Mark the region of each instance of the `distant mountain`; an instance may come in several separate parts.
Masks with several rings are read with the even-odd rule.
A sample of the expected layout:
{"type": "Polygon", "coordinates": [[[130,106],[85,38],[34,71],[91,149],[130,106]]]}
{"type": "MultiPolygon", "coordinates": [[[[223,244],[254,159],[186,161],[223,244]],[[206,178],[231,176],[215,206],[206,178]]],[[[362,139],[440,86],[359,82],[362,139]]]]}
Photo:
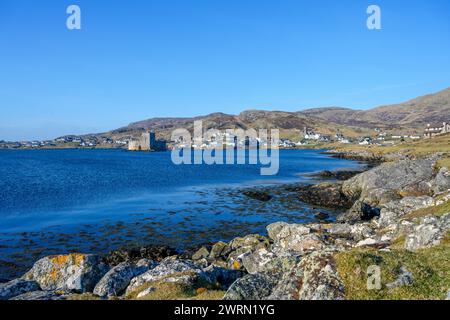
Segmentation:
{"type": "Polygon", "coordinates": [[[204,129],[214,128],[220,130],[236,128],[246,129],[250,128],[259,129],[280,129],[282,138],[298,138],[305,126],[326,135],[332,135],[338,132],[351,137],[373,134],[373,128],[380,128],[395,131],[421,132],[427,123],[440,123],[444,121],[450,121],[450,88],[440,92],[417,98],[403,103],[378,107],[370,110],[356,110],[339,107],[318,108],[295,112],[250,110],[234,115],[217,113],[191,118],[154,118],[132,123],[126,126],[100,135],[109,136],[116,138],[135,136],[150,129],[157,133],[157,137],[169,140],[173,129],[184,128],[192,132],[194,120],[202,120],[204,129]]]}
{"type": "Polygon", "coordinates": [[[365,111],[334,107],[330,108],[309,109],[299,112],[305,115],[344,125],[371,128],[377,127],[388,128],[422,129],[429,123],[434,123],[438,124],[444,121],[450,122],[450,87],[442,91],[416,98],[406,102],[398,104],[382,106],[365,111]]]}

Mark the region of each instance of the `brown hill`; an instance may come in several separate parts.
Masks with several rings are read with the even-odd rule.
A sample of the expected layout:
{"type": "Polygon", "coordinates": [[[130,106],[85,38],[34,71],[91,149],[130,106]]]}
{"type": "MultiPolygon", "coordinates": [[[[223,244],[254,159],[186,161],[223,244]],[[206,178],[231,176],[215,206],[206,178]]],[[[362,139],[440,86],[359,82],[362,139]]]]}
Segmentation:
{"type": "Polygon", "coordinates": [[[238,115],[233,115],[222,113],[215,113],[204,116],[189,118],[154,118],[133,123],[121,128],[102,134],[118,138],[134,136],[146,130],[154,130],[159,138],[170,140],[171,133],[174,129],[184,128],[192,132],[194,120],[202,120],[204,129],[214,128],[220,130],[238,128],[246,129],[250,128],[259,129],[279,129],[283,138],[299,139],[301,133],[305,127],[311,128],[322,134],[331,135],[340,132],[347,136],[353,137],[374,134],[373,128],[382,128],[394,131],[421,132],[427,123],[440,123],[444,121],[450,122],[450,88],[437,93],[419,97],[403,103],[378,107],[370,110],[355,110],[346,108],[336,107],[310,109],[298,112],[250,110],[242,112],[238,115]]]}
{"type": "Polygon", "coordinates": [[[421,130],[429,123],[440,123],[444,121],[450,122],[450,87],[442,91],[416,98],[406,102],[398,104],[382,106],[365,111],[361,110],[355,110],[344,108],[328,108],[310,109],[299,112],[305,115],[318,118],[343,125],[371,128],[378,127],[392,129],[396,128],[401,129],[412,129],[421,130]]]}

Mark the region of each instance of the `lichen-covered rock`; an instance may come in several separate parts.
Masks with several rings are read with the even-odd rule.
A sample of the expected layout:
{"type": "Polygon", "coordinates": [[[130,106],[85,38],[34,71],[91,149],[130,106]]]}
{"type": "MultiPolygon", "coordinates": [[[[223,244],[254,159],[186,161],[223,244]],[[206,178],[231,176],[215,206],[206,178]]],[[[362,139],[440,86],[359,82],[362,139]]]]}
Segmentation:
{"type": "Polygon", "coordinates": [[[268,297],[272,291],[278,280],[268,275],[260,274],[251,274],[243,277],[234,282],[228,290],[225,295],[223,299],[226,300],[262,300],[268,297]]]}
{"type": "Polygon", "coordinates": [[[231,251],[228,255],[226,262],[227,268],[234,269],[243,269],[243,265],[242,260],[244,256],[251,254],[251,253],[260,249],[269,247],[270,243],[269,238],[262,236],[252,234],[254,235],[248,235],[244,237],[239,237],[234,239],[230,242],[228,246],[231,251]]]}
{"type": "Polygon", "coordinates": [[[81,254],[71,254],[67,255],[51,256],[43,258],[36,262],[32,268],[23,278],[36,281],[44,291],[53,291],[58,290],[79,292],[83,293],[92,291],[97,283],[108,270],[107,266],[103,263],[101,258],[97,255],[81,254]]]}
{"type": "Polygon", "coordinates": [[[152,268],[156,266],[155,262],[146,259],[140,261],[136,265],[131,263],[125,262],[118,265],[114,267],[105,274],[95,287],[93,293],[99,296],[104,297],[120,296],[123,293],[130,283],[131,279],[138,276],[152,268]]]}
{"type": "Polygon", "coordinates": [[[355,241],[360,241],[366,238],[370,237],[374,235],[374,231],[372,227],[367,223],[358,223],[353,225],[345,223],[341,224],[337,223],[333,223],[326,229],[329,234],[335,237],[340,237],[354,240],[355,241]]]}
{"type": "Polygon", "coordinates": [[[206,284],[210,284],[215,286],[219,286],[221,289],[225,290],[229,288],[235,281],[244,276],[244,272],[240,270],[232,270],[219,267],[211,265],[202,270],[203,274],[201,279],[205,282],[206,279],[206,284]]]}
{"type": "Polygon", "coordinates": [[[174,257],[170,257],[165,259],[157,266],[138,276],[133,278],[126,290],[126,294],[148,282],[158,281],[163,279],[168,282],[193,282],[200,276],[204,274],[200,267],[195,264],[191,261],[185,260],[178,260],[174,257]]]}
{"type": "Polygon", "coordinates": [[[251,274],[259,273],[264,271],[266,264],[273,260],[275,256],[275,254],[269,251],[265,247],[255,251],[242,257],[242,263],[246,271],[251,274]]]}
{"type": "Polygon", "coordinates": [[[407,250],[414,251],[418,249],[435,246],[440,244],[445,235],[448,234],[450,227],[450,213],[441,217],[429,216],[422,218],[419,224],[413,228],[411,233],[407,234],[405,243],[405,247],[407,250]]]}
{"type": "Polygon", "coordinates": [[[297,224],[287,224],[275,229],[271,228],[270,230],[272,238],[274,242],[272,248],[275,253],[280,254],[284,252],[294,252],[301,253],[313,250],[317,250],[323,248],[325,244],[324,243],[318,234],[311,233],[311,229],[303,225],[297,224]],[[276,229],[279,232],[275,232],[276,229]]]}
{"type": "Polygon", "coordinates": [[[226,260],[226,259],[231,251],[231,249],[228,244],[227,244],[223,242],[217,242],[212,246],[209,257],[211,259],[221,259],[226,260]]]}
{"type": "Polygon", "coordinates": [[[414,211],[424,208],[432,206],[434,202],[433,198],[428,196],[421,196],[417,197],[406,197],[400,200],[390,202],[382,206],[380,218],[378,222],[381,227],[386,227],[392,224],[397,222],[401,217],[414,211]]]}
{"type": "Polygon", "coordinates": [[[414,280],[412,273],[407,270],[406,267],[402,266],[399,271],[399,273],[398,278],[394,281],[385,285],[387,288],[392,289],[403,286],[408,286],[413,284],[414,280]]]}
{"type": "Polygon", "coordinates": [[[342,186],[342,193],[348,198],[356,202],[351,209],[346,213],[339,216],[338,220],[342,222],[347,221],[352,222],[360,220],[362,207],[361,204],[365,203],[374,208],[389,202],[394,201],[406,195],[412,195],[416,196],[425,195],[430,195],[432,192],[432,187],[430,182],[434,177],[434,168],[437,158],[435,155],[430,157],[414,160],[402,160],[394,162],[384,163],[379,166],[358,175],[344,182],[342,186]]]}
{"type": "Polygon", "coordinates": [[[305,256],[291,271],[284,274],[270,295],[268,299],[281,300],[341,300],[345,299],[345,293],[343,284],[338,275],[332,253],[317,251],[305,256]]]}
{"type": "Polygon", "coordinates": [[[450,171],[445,167],[444,167],[440,169],[440,170],[432,183],[434,193],[440,193],[445,191],[450,190],[450,171]]]}
{"type": "Polygon", "coordinates": [[[16,279],[9,282],[0,284],[0,300],[7,300],[25,293],[40,290],[39,284],[37,282],[23,279],[16,279]]]}
{"type": "Polygon", "coordinates": [[[15,297],[9,300],[33,301],[39,301],[58,300],[66,300],[68,296],[63,294],[62,295],[57,293],[53,291],[34,291],[32,292],[28,292],[15,297]]]}
{"type": "Polygon", "coordinates": [[[210,253],[208,249],[204,246],[201,247],[201,248],[192,255],[192,260],[197,261],[195,260],[200,260],[208,257],[210,253]]]}
{"type": "Polygon", "coordinates": [[[282,229],[289,224],[285,222],[276,222],[267,226],[266,229],[268,233],[269,238],[273,240],[275,240],[282,229]]]}

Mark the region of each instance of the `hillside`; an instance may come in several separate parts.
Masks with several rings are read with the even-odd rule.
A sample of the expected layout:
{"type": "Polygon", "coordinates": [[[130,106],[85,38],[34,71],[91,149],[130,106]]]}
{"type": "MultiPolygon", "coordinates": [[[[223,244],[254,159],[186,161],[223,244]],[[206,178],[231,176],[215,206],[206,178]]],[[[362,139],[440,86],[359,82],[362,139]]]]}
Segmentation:
{"type": "Polygon", "coordinates": [[[257,129],[279,129],[281,138],[298,139],[306,126],[324,135],[333,135],[339,132],[349,137],[357,137],[375,134],[374,128],[381,128],[392,133],[414,133],[421,134],[427,123],[438,124],[444,121],[450,121],[450,87],[440,92],[424,96],[399,104],[382,106],[369,110],[355,110],[347,108],[337,107],[318,108],[295,112],[252,110],[248,110],[236,115],[221,113],[213,113],[208,115],[189,118],[153,118],[132,123],[124,127],[96,135],[97,136],[119,139],[136,136],[145,131],[152,130],[156,132],[157,138],[170,140],[172,131],[178,128],[184,128],[192,132],[194,120],[202,120],[204,129],[212,128],[220,130],[239,128],[246,129],[252,128],[257,129]]]}
{"type": "Polygon", "coordinates": [[[335,107],[329,108],[308,109],[300,112],[301,114],[344,125],[371,128],[379,127],[380,128],[393,129],[416,130],[420,131],[429,123],[434,124],[438,124],[444,121],[450,121],[450,87],[442,91],[416,98],[406,102],[398,104],[382,106],[368,110],[356,110],[335,107]]]}
{"type": "Polygon", "coordinates": [[[305,127],[311,128],[325,134],[331,135],[335,134],[339,131],[349,136],[355,137],[368,132],[367,130],[349,127],[335,123],[331,124],[325,120],[308,116],[297,112],[251,110],[242,112],[238,115],[232,115],[221,113],[215,113],[204,116],[189,118],[154,118],[132,123],[127,126],[112,131],[106,134],[116,138],[136,135],[147,130],[154,130],[159,138],[170,139],[172,131],[178,128],[184,128],[192,132],[194,121],[203,120],[203,130],[212,128],[220,130],[240,128],[245,130],[250,128],[257,129],[279,129],[281,137],[288,138],[299,139],[302,132],[305,127]]]}

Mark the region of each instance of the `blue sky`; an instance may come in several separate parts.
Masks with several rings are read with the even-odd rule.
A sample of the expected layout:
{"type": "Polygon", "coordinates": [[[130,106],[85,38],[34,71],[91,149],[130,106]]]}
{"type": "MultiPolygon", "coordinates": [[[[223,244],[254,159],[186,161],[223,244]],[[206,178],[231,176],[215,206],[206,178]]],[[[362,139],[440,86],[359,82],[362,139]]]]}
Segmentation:
{"type": "Polygon", "coordinates": [[[116,128],[132,122],[152,117],[201,115],[213,112],[238,113],[247,109],[259,109],[295,111],[310,107],[337,105],[363,109],[402,101],[424,94],[450,87],[450,0],[375,0],[315,1],[285,0],[53,0],[10,0],[0,2],[0,139],[12,140],[53,138],[63,134],[97,132],[116,128]],[[82,11],[82,30],[70,31],[66,28],[66,8],[71,4],[78,4],[82,11]],[[371,31],[366,28],[366,10],[369,4],[378,4],[382,11],[382,30],[371,31]]]}

